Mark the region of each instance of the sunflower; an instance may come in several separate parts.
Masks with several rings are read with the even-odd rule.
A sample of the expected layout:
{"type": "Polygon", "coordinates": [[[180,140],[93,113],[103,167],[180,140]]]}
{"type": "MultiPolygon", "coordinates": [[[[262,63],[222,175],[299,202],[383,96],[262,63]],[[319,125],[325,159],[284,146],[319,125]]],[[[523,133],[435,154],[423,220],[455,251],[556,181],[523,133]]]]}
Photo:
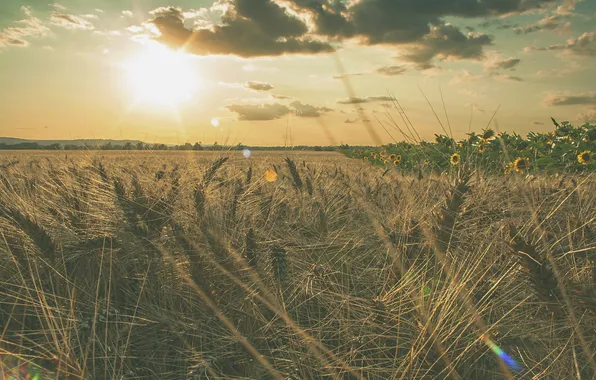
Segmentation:
{"type": "Polygon", "coordinates": [[[395,166],[399,166],[401,162],[401,161],[396,159],[396,160],[393,161],[393,165],[395,166]]]}
{"type": "Polygon", "coordinates": [[[484,143],[482,143],[478,145],[478,151],[479,153],[483,153],[486,149],[486,144],[484,143]]]}
{"type": "Polygon", "coordinates": [[[452,166],[453,164],[454,166],[459,164],[461,160],[460,155],[457,151],[456,153],[452,154],[450,158],[450,162],[452,166]]]}
{"type": "Polygon", "coordinates": [[[590,150],[589,152],[588,150],[581,152],[577,157],[579,163],[583,165],[589,165],[592,159],[590,150]]]}
{"type": "Polygon", "coordinates": [[[394,160],[396,159],[397,155],[395,154],[391,154],[389,157],[389,159],[394,160]]]}
{"type": "Polygon", "coordinates": [[[364,161],[367,162],[368,162],[369,158],[368,157],[364,157],[364,161]]]}
{"type": "Polygon", "coordinates": [[[516,173],[522,173],[524,172],[529,168],[530,164],[529,160],[526,158],[517,158],[513,163],[513,167],[516,173]]]}

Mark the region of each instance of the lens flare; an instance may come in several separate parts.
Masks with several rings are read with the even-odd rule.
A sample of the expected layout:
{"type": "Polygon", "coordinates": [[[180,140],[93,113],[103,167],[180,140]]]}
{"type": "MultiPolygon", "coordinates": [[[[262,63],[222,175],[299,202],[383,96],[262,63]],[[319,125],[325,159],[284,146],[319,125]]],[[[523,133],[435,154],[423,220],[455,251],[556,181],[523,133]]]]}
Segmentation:
{"type": "Polygon", "coordinates": [[[516,372],[521,372],[523,368],[510,356],[499,347],[496,343],[486,336],[482,336],[482,339],[489,348],[510,368],[516,372]]]}
{"type": "Polygon", "coordinates": [[[244,149],[243,152],[243,156],[248,159],[249,158],[251,157],[251,151],[248,149],[244,149]]]}
{"type": "Polygon", "coordinates": [[[216,128],[220,126],[220,121],[216,118],[212,118],[211,121],[211,125],[216,128]]]}
{"type": "Polygon", "coordinates": [[[264,177],[267,182],[275,182],[277,179],[277,172],[273,169],[267,169],[264,174],[264,177]]]}

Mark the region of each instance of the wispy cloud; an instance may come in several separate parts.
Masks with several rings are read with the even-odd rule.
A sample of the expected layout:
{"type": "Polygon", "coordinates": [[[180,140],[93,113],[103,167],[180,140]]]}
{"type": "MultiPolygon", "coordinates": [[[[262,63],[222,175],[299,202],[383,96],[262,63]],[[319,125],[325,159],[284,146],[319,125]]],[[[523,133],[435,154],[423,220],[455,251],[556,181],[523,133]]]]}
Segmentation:
{"type": "Polygon", "coordinates": [[[586,122],[596,122],[596,91],[588,91],[590,92],[576,93],[550,92],[546,94],[543,100],[544,104],[548,106],[581,106],[582,108],[577,118],[586,122]]]}
{"type": "Polygon", "coordinates": [[[521,59],[511,57],[503,59],[497,56],[493,56],[484,63],[485,70],[491,71],[506,70],[510,70],[514,68],[521,63],[521,59]]]}
{"type": "Polygon", "coordinates": [[[594,32],[586,32],[576,38],[567,39],[566,43],[560,44],[555,44],[544,47],[529,46],[524,49],[526,52],[535,51],[561,51],[562,56],[582,56],[589,57],[596,56],[596,45],[594,32]]]}
{"type": "Polygon", "coordinates": [[[17,26],[4,28],[0,33],[0,47],[13,46],[19,46],[24,47],[29,45],[28,38],[35,38],[47,36],[51,33],[50,29],[45,25],[43,21],[38,18],[33,16],[33,12],[31,8],[27,6],[22,6],[21,11],[26,18],[14,22],[17,26]]]}
{"type": "Polygon", "coordinates": [[[400,75],[406,72],[407,70],[404,66],[396,65],[392,65],[390,66],[386,66],[380,67],[375,70],[376,73],[387,76],[395,76],[400,75]]]}
{"type": "Polygon", "coordinates": [[[339,104],[360,104],[373,102],[384,101],[393,101],[393,98],[389,96],[371,96],[366,98],[358,97],[352,97],[345,99],[341,99],[336,102],[339,104]]]}
{"type": "Polygon", "coordinates": [[[52,13],[50,17],[50,23],[56,26],[68,29],[73,29],[92,30],[95,28],[93,24],[83,17],[78,15],[71,14],[58,12],[57,11],[52,13]]]}

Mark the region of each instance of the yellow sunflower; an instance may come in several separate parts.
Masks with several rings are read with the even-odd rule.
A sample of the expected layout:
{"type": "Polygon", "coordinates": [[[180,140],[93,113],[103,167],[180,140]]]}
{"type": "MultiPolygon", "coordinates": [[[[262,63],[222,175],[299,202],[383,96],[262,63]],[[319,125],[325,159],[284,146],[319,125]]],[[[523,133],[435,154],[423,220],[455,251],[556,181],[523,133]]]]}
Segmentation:
{"type": "Polygon", "coordinates": [[[577,156],[577,158],[579,163],[583,165],[589,165],[592,159],[591,152],[587,150],[582,152],[577,156]]]}
{"type": "Polygon", "coordinates": [[[393,165],[395,166],[399,166],[401,162],[401,161],[396,159],[396,160],[393,161],[393,165]]]}
{"type": "Polygon", "coordinates": [[[529,168],[530,164],[529,160],[526,158],[518,158],[514,161],[513,166],[515,172],[520,173],[524,173],[529,168]]]}
{"type": "Polygon", "coordinates": [[[370,159],[368,157],[364,157],[364,161],[366,162],[370,159]]]}
{"type": "Polygon", "coordinates": [[[389,159],[394,160],[396,159],[397,155],[395,154],[391,154],[389,157],[389,159]]]}
{"type": "Polygon", "coordinates": [[[455,165],[454,166],[459,164],[461,160],[460,154],[457,152],[453,154],[452,154],[450,158],[450,161],[451,165],[455,165]]]}
{"type": "Polygon", "coordinates": [[[486,147],[485,143],[482,143],[478,145],[478,152],[483,153],[485,151],[486,147]]]}

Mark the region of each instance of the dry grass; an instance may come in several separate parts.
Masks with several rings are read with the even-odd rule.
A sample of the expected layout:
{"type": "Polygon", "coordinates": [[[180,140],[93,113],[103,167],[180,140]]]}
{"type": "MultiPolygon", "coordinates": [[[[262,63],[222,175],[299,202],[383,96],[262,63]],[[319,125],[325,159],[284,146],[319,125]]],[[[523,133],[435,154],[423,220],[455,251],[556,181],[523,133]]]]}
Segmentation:
{"type": "Polygon", "coordinates": [[[0,328],[0,352],[46,367],[59,378],[86,379],[335,379],[512,378],[529,379],[594,378],[596,345],[596,182],[592,176],[492,178],[463,170],[442,176],[408,177],[331,154],[258,152],[248,161],[238,152],[220,153],[160,152],[71,153],[67,160],[62,153],[6,153],[0,155],[0,328]],[[491,352],[488,337],[524,368],[518,373],[491,352]],[[262,175],[270,167],[278,173],[276,182],[266,182],[262,175]]]}

